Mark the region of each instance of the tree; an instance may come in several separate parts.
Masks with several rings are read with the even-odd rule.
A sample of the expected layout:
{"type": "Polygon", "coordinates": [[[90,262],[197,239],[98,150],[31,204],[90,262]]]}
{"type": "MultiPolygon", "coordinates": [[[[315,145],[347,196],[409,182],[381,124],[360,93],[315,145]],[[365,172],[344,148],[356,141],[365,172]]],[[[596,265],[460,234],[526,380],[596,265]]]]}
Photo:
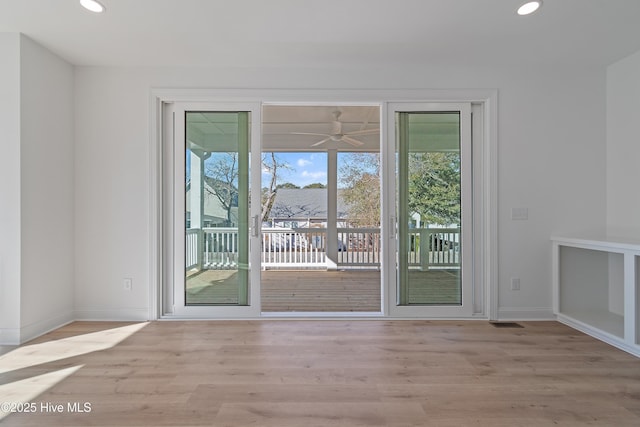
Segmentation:
{"type": "MultiPolygon", "coordinates": [[[[225,209],[227,217],[227,225],[232,225],[233,223],[231,212],[233,207],[237,207],[238,203],[238,154],[234,152],[228,153],[215,153],[211,156],[211,160],[206,164],[205,175],[210,188],[207,188],[207,194],[214,196],[218,199],[222,207],[225,209]]],[[[274,201],[276,192],[280,187],[277,182],[278,178],[278,170],[287,169],[291,167],[279,159],[274,152],[264,153],[262,160],[262,168],[269,173],[270,177],[268,186],[262,188],[262,208],[261,217],[262,221],[266,221],[268,217],[274,201]]],[[[286,183],[282,185],[286,188],[300,188],[293,184],[286,183]]]]}
{"type": "Polygon", "coordinates": [[[460,224],[460,203],[461,199],[460,184],[460,155],[456,152],[436,152],[418,153],[414,152],[409,154],[409,197],[408,204],[411,211],[419,214],[423,223],[443,225],[460,224]]]}
{"type": "Polygon", "coordinates": [[[233,151],[228,153],[214,153],[206,164],[205,169],[205,178],[210,187],[205,187],[207,194],[216,197],[226,212],[226,221],[228,226],[232,225],[233,221],[231,213],[233,207],[237,207],[238,199],[238,154],[233,151]]]}
{"type": "MultiPolygon", "coordinates": [[[[275,200],[276,193],[278,188],[282,188],[277,184],[278,176],[278,171],[281,169],[290,169],[289,165],[283,162],[276,156],[275,152],[263,153],[262,162],[263,170],[269,172],[270,175],[269,186],[262,189],[262,198],[261,221],[263,222],[267,221],[275,200]]],[[[298,187],[293,184],[287,183],[296,188],[298,187]]]]}
{"type": "MultiPolygon", "coordinates": [[[[207,193],[217,198],[227,214],[227,224],[231,226],[233,222],[231,213],[233,207],[237,207],[238,199],[238,154],[234,152],[229,153],[215,153],[211,156],[211,160],[206,164],[205,175],[210,188],[207,188],[207,193]]],[[[277,182],[279,169],[289,169],[289,165],[279,160],[275,153],[272,152],[263,154],[262,161],[263,170],[268,172],[270,176],[269,183],[267,187],[262,188],[262,210],[261,217],[263,221],[267,219],[273,203],[278,186],[277,182]]],[[[283,185],[288,185],[298,188],[296,185],[288,183],[283,185]]]]}
{"type": "MultiPolygon", "coordinates": [[[[278,184],[276,188],[277,189],[300,189],[300,187],[299,186],[289,182],[285,182],[287,183],[278,184]]],[[[266,190],[266,187],[265,188],[266,190]]]]}
{"type": "Polygon", "coordinates": [[[349,153],[344,163],[340,168],[341,195],[346,207],[349,221],[354,225],[362,227],[380,227],[380,162],[378,153],[349,153]]]}
{"type": "Polygon", "coordinates": [[[313,184],[309,184],[303,187],[305,189],[310,189],[319,188],[321,189],[326,188],[326,185],[321,183],[311,183],[313,184]]]}
{"type": "MultiPolygon", "coordinates": [[[[455,152],[434,152],[420,153],[414,152],[409,154],[409,171],[408,184],[409,198],[408,203],[410,211],[419,215],[423,224],[447,225],[460,223],[460,155],[455,152]]],[[[340,170],[341,195],[346,205],[350,222],[361,227],[378,227],[380,223],[380,168],[379,155],[375,153],[350,153],[340,170]]]]}

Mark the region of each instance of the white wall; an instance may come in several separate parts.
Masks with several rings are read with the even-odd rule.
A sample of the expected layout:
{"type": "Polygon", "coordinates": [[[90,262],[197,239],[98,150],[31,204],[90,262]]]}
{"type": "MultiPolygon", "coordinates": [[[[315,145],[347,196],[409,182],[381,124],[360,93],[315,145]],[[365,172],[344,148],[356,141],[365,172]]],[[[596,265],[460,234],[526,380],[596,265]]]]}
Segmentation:
{"type": "Polygon", "coordinates": [[[74,162],[73,125],[74,107],[73,103],[74,71],[72,66],[25,36],[21,36],[20,79],[21,102],[20,106],[21,124],[20,153],[21,213],[21,340],[25,341],[60,325],[73,320],[74,294],[74,201],[73,192],[74,162]]]}
{"type": "Polygon", "coordinates": [[[607,228],[611,235],[633,237],[640,239],[640,132],[638,128],[640,120],[640,51],[628,57],[609,66],[607,70],[607,155],[606,159],[607,171],[607,228]]]}
{"type": "Polygon", "coordinates": [[[499,140],[499,293],[500,316],[507,318],[547,317],[551,315],[550,234],[604,228],[606,222],[605,121],[605,70],[561,69],[420,68],[400,65],[362,69],[166,69],[76,68],[76,309],[79,318],[115,318],[146,319],[149,306],[149,109],[149,92],[151,87],[286,88],[376,88],[427,88],[432,89],[497,88],[499,92],[498,136],[499,140]],[[529,221],[510,221],[511,207],[529,207],[529,221]],[[510,277],[521,278],[521,291],[510,291],[510,277]],[[133,277],[133,291],[123,291],[123,277],[133,277]]]}
{"type": "Polygon", "coordinates": [[[72,320],[74,303],[74,202],[73,198],[74,156],[73,131],[74,109],[73,104],[74,74],[73,67],[26,37],[18,34],[0,34],[0,137],[0,344],[19,344],[72,320]]]}
{"type": "Polygon", "coordinates": [[[9,344],[18,344],[20,336],[20,201],[20,115],[19,111],[20,99],[20,37],[16,34],[0,33],[0,124],[0,343],[9,344]]]}

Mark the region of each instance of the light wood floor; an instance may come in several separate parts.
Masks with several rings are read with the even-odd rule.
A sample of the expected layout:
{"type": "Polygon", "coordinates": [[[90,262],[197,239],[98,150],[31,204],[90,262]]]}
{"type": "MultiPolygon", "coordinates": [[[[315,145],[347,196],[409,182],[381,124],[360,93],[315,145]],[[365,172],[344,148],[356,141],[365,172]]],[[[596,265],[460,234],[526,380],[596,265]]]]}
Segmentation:
{"type": "Polygon", "coordinates": [[[75,322],[0,357],[0,402],[24,398],[30,402],[66,405],[70,402],[90,403],[90,413],[15,413],[0,421],[4,427],[15,426],[296,426],[494,426],[640,426],[640,360],[556,322],[524,322],[522,329],[500,329],[482,321],[332,321],[271,321],[195,321],[136,324],[75,322]]]}
{"type": "MultiPolygon", "coordinates": [[[[262,308],[263,312],[379,312],[381,305],[381,291],[380,272],[376,270],[340,270],[336,271],[316,270],[267,270],[261,272],[261,286],[262,308]]],[[[409,300],[415,303],[436,303],[445,304],[460,303],[460,290],[457,271],[441,270],[411,271],[409,277],[409,300]]],[[[221,270],[206,270],[188,277],[187,286],[187,302],[196,304],[219,303],[233,304],[238,302],[238,279],[235,271],[221,270]]]]}

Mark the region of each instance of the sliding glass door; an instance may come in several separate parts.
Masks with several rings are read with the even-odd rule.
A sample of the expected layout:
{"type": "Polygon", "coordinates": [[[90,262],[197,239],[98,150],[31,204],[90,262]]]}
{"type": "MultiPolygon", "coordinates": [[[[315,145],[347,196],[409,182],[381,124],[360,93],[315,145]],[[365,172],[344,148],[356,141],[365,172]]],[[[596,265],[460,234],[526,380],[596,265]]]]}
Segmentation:
{"type": "Polygon", "coordinates": [[[259,314],[259,259],[250,254],[258,248],[260,195],[259,105],[219,105],[179,104],[174,107],[175,131],[174,135],[175,177],[174,201],[176,262],[174,269],[174,313],[189,315],[224,316],[251,316],[259,314]],[[252,174],[257,175],[258,183],[252,181],[252,174]],[[258,165],[251,164],[258,158],[258,165]]]}
{"type": "MultiPolygon", "coordinates": [[[[335,224],[336,233],[346,233],[345,236],[333,234],[324,240],[335,243],[336,264],[379,269],[382,289],[379,291],[383,315],[392,317],[471,318],[481,312],[485,295],[480,285],[474,286],[474,256],[477,262],[483,255],[477,242],[473,252],[471,103],[381,103],[383,120],[375,129],[381,133],[379,171],[370,174],[361,160],[350,162],[368,173],[354,177],[354,183],[359,185],[371,177],[371,183],[379,183],[379,211],[365,203],[377,203],[354,184],[354,194],[365,208],[352,216],[359,222],[338,227],[338,205],[327,209],[327,223],[335,224]],[[328,213],[336,216],[329,222],[328,213]]],[[[179,103],[166,104],[163,119],[163,254],[169,262],[163,264],[162,312],[171,317],[238,318],[239,317],[260,317],[266,310],[261,306],[261,268],[268,262],[279,262],[284,256],[306,247],[305,251],[327,255],[331,253],[319,238],[311,234],[317,230],[304,230],[304,244],[280,245],[279,237],[261,235],[262,105],[259,103],[179,103]],[[264,258],[272,250],[273,258],[264,258]]],[[[271,132],[280,140],[298,140],[298,134],[316,136],[299,130],[271,132]]],[[[355,150],[341,141],[332,141],[340,151],[355,150]]],[[[345,198],[347,195],[334,176],[336,192],[345,198]]],[[[309,229],[312,222],[307,214],[304,219],[309,229]]],[[[365,130],[354,130],[362,140],[365,130]]],[[[328,173],[337,174],[337,165],[328,173]]],[[[474,120],[474,132],[480,127],[474,120]]],[[[335,127],[336,119],[327,123],[335,127]]]]}
{"type": "Polygon", "coordinates": [[[391,291],[390,310],[392,314],[412,316],[447,317],[470,316],[473,312],[471,261],[471,112],[469,104],[393,104],[390,109],[395,145],[395,209],[397,221],[396,228],[396,285],[391,291]]]}

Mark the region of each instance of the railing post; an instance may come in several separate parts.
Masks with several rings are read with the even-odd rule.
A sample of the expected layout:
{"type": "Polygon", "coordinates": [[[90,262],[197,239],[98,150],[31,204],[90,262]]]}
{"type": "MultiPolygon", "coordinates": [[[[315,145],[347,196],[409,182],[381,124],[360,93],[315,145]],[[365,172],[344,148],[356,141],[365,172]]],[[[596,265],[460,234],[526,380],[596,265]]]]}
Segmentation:
{"type": "Polygon", "coordinates": [[[203,269],[204,247],[204,241],[205,235],[204,230],[200,228],[201,229],[198,229],[196,234],[197,244],[197,252],[196,250],[197,256],[197,266],[198,270],[202,270],[203,269]]]}
{"type": "Polygon", "coordinates": [[[420,254],[420,269],[423,271],[427,271],[429,268],[430,242],[431,238],[430,233],[428,229],[422,228],[419,235],[420,237],[420,242],[419,246],[420,254]]]}

